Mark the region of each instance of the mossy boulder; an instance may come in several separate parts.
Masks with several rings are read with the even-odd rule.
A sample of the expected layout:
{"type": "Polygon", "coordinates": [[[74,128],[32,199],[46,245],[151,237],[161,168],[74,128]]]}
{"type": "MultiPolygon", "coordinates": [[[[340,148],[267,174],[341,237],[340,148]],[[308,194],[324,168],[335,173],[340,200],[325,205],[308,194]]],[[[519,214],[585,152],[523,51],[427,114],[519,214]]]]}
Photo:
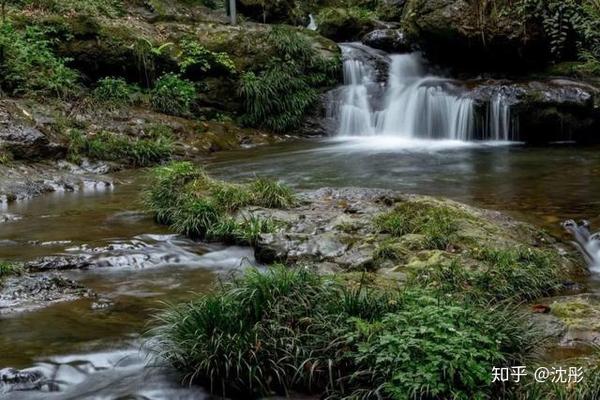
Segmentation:
{"type": "Polygon", "coordinates": [[[514,8],[507,7],[503,4],[475,2],[463,0],[408,0],[403,10],[402,25],[409,40],[420,46],[429,60],[461,70],[474,72],[483,70],[502,71],[525,71],[545,65],[549,59],[549,47],[540,22],[533,20],[523,21],[514,14],[514,8]]]}
{"type": "Polygon", "coordinates": [[[377,20],[375,13],[358,7],[328,7],[322,9],[317,16],[318,32],[324,36],[337,42],[350,41],[358,40],[367,33],[378,27],[384,27],[377,20]]]}
{"type": "Polygon", "coordinates": [[[562,340],[563,344],[571,344],[579,342],[584,342],[596,344],[600,344],[600,297],[593,294],[583,294],[579,295],[557,298],[550,304],[551,314],[559,319],[567,329],[566,333],[562,340]]]}

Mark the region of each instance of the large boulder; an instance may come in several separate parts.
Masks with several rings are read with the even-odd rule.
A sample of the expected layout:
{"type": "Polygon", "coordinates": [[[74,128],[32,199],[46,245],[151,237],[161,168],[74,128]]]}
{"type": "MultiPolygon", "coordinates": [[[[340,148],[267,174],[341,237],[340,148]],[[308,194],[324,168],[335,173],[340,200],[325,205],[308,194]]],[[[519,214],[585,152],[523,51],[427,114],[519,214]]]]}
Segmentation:
{"type": "Polygon", "coordinates": [[[377,29],[366,34],[362,39],[362,43],[370,47],[392,53],[405,53],[411,51],[411,45],[404,34],[401,29],[377,29]]]}
{"type": "Polygon", "coordinates": [[[458,70],[473,72],[484,70],[497,71],[512,71],[519,72],[529,70],[546,64],[549,58],[547,42],[541,24],[533,20],[525,22],[515,17],[508,8],[500,11],[486,8],[479,2],[471,2],[464,0],[408,0],[403,10],[402,26],[409,40],[419,45],[425,53],[427,58],[435,63],[451,66],[458,70]]]}
{"type": "Polygon", "coordinates": [[[479,121],[483,121],[489,114],[489,104],[500,95],[503,100],[510,108],[511,117],[518,130],[518,135],[514,138],[528,143],[539,144],[561,141],[574,141],[580,143],[599,143],[600,113],[598,106],[600,102],[600,88],[586,82],[563,79],[541,79],[525,81],[489,81],[469,83],[474,86],[466,95],[475,101],[479,121]]]}

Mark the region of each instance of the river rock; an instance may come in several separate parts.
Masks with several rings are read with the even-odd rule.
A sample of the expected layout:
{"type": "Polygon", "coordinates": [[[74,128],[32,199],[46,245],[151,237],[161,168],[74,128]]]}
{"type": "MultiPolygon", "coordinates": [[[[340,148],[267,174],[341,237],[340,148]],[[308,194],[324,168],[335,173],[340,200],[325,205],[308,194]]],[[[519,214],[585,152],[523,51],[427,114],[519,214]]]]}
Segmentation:
{"type": "Polygon", "coordinates": [[[35,272],[56,271],[78,269],[88,269],[92,264],[89,256],[83,255],[61,255],[59,256],[46,256],[26,263],[25,267],[28,271],[35,272]]]}
{"type": "Polygon", "coordinates": [[[406,38],[404,33],[399,29],[380,29],[369,32],[362,39],[362,43],[370,47],[392,53],[404,53],[412,51],[410,43],[406,38]]]}
{"type": "Polygon", "coordinates": [[[600,137],[597,133],[600,128],[600,112],[598,108],[600,101],[600,88],[587,82],[568,79],[538,79],[540,80],[517,81],[496,80],[478,81],[471,81],[466,83],[471,89],[464,95],[473,99],[476,103],[476,111],[479,116],[479,120],[484,120],[487,113],[489,104],[496,96],[501,96],[503,100],[510,108],[511,116],[518,127],[519,135],[515,139],[529,143],[546,143],[560,141],[575,141],[579,143],[596,143],[600,142],[600,137]]]}
{"type": "Polygon", "coordinates": [[[481,10],[485,3],[463,0],[407,0],[403,11],[402,26],[409,40],[418,45],[425,53],[428,59],[435,63],[453,67],[458,70],[477,72],[482,70],[499,71],[525,71],[545,65],[549,59],[549,48],[541,21],[535,20],[521,21],[511,13],[512,9],[494,13],[489,10],[481,10]]]}
{"type": "Polygon", "coordinates": [[[15,110],[10,110],[6,104],[0,104],[0,148],[10,152],[14,158],[21,159],[33,160],[57,156],[65,150],[60,146],[51,144],[48,138],[42,132],[19,119],[15,118],[15,110]]]}
{"type": "Polygon", "coordinates": [[[424,196],[408,195],[388,190],[354,188],[324,189],[301,194],[302,205],[286,210],[274,210],[254,207],[242,210],[238,215],[241,220],[251,215],[260,218],[270,218],[279,222],[282,227],[274,232],[261,235],[255,247],[255,255],[258,261],[266,263],[280,262],[290,265],[312,265],[323,272],[361,270],[376,270],[391,274],[402,274],[409,270],[420,270],[458,259],[465,263],[477,263],[477,259],[471,259],[475,246],[505,249],[521,246],[543,247],[555,252],[565,265],[574,265],[565,255],[573,253],[551,237],[526,224],[518,222],[498,212],[477,209],[448,200],[442,200],[424,196]],[[417,206],[445,209],[457,218],[454,222],[458,228],[458,237],[456,242],[444,249],[429,247],[425,236],[411,233],[395,238],[378,230],[373,223],[380,214],[388,212],[401,203],[411,203],[417,206]],[[389,244],[391,239],[398,257],[389,258],[378,256],[380,248],[389,244]]]}
{"type": "Polygon", "coordinates": [[[0,315],[33,310],[57,302],[70,301],[85,297],[94,297],[94,292],[84,288],[74,281],[58,274],[32,274],[13,277],[4,280],[0,287],[0,315]]]}
{"type": "Polygon", "coordinates": [[[24,391],[39,390],[45,385],[45,377],[41,371],[34,369],[29,369],[19,370],[12,368],[0,369],[0,394],[16,391],[24,391]]]}
{"type": "Polygon", "coordinates": [[[600,296],[596,294],[588,294],[590,293],[555,298],[550,305],[551,314],[559,320],[565,328],[565,332],[561,340],[561,344],[567,346],[584,343],[600,345],[600,296]]]}

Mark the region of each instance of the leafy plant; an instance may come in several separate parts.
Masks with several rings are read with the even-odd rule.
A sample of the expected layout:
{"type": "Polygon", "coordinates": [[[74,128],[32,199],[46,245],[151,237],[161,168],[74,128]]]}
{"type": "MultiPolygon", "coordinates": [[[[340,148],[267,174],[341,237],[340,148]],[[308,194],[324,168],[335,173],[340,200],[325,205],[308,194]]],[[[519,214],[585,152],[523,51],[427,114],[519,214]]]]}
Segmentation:
{"type": "Polygon", "coordinates": [[[155,215],[158,222],[168,224],[177,232],[196,238],[244,244],[254,244],[261,234],[275,231],[278,226],[276,221],[251,215],[245,215],[235,219],[235,214],[240,208],[251,205],[272,208],[284,208],[295,204],[295,197],[292,191],[283,185],[263,178],[247,184],[232,184],[211,179],[204,171],[186,162],[177,162],[156,168],[153,181],[145,196],[145,204],[155,215]]]}
{"type": "Polygon", "coordinates": [[[242,120],[246,125],[262,127],[275,131],[284,132],[299,127],[305,115],[315,103],[318,98],[317,88],[329,85],[336,80],[339,70],[340,60],[326,60],[316,53],[308,40],[297,31],[290,28],[277,26],[273,28],[268,37],[271,46],[275,49],[272,61],[259,71],[248,71],[241,76],[238,93],[243,101],[244,113],[242,120]]]}
{"type": "Polygon", "coordinates": [[[413,202],[407,201],[395,206],[392,211],[377,216],[374,222],[376,229],[382,233],[387,233],[397,237],[412,233],[425,235],[428,247],[439,249],[445,249],[453,240],[458,229],[456,222],[460,216],[448,208],[440,206],[435,206],[421,202],[413,202]]]}
{"type": "Polygon", "coordinates": [[[231,74],[236,72],[236,66],[227,53],[221,52],[213,52],[207,49],[196,41],[189,39],[183,39],[179,45],[181,51],[178,57],[181,72],[190,75],[201,73],[213,72],[231,74]]]}
{"type": "Polygon", "coordinates": [[[9,23],[1,23],[0,28],[0,87],[4,90],[14,94],[35,93],[58,96],[64,98],[75,94],[78,90],[77,80],[78,74],[65,65],[67,60],[57,57],[51,49],[51,42],[46,38],[44,29],[34,26],[29,26],[23,31],[17,30],[9,23]]]}
{"type": "Polygon", "coordinates": [[[136,86],[130,85],[122,78],[107,77],[100,80],[97,85],[92,94],[95,100],[117,107],[120,106],[130,105],[134,103],[136,96],[139,92],[139,90],[136,86]]]}
{"type": "Polygon", "coordinates": [[[179,75],[168,73],[159,78],[151,92],[151,102],[155,109],[166,114],[179,115],[188,115],[191,111],[191,107],[196,99],[196,88],[192,82],[180,78],[179,75]]]}
{"type": "Polygon", "coordinates": [[[473,267],[462,264],[457,260],[444,264],[440,264],[424,270],[416,271],[411,283],[438,290],[442,293],[455,293],[466,297],[471,300],[487,302],[492,301],[512,300],[517,301],[530,300],[556,292],[562,285],[563,272],[558,262],[550,253],[535,249],[519,248],[506,250],[492,249],[483,249],[477,250],[473,257],[481,262],[473,267]]]}

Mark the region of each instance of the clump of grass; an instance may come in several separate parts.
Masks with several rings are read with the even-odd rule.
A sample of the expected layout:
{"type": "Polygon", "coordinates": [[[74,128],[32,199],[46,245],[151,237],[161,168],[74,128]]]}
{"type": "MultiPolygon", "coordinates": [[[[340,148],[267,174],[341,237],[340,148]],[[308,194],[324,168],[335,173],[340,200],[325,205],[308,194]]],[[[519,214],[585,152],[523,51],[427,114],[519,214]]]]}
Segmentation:
{"type": "Polygon", "coordinates": [[[279,266],[266,271],[250,270],[243,275],[223,284],[219,291],[204,295],[189,303],[172,307],[158,317],[158,326],[152,332],[157,339],[157,351],[176,367],[187,373],[187,379],[204,384],[213,392],[228,396],[242,395],[246,398],[288,393],[294,391],[319,394],[333,398],[487,398],[492,394],[491,375],[492,366],[518,360],[532,348],[533,340],[523,316],[513,309],[484,308],[450,299],[441,300],[420,290],[392,291],[366,286],[363,281],[356,287],[349,287],[330,277],[322,277],[306,269],[289,269],[279,266]]]}
{"type": "Polygon", "coordinates": [[[11,276],[15,276],[19,275],[23,273],[23,268],[21,265],[13,263],[2,261],[0,261],[0,282],[1,284],[2,280],[6,278],[11,276]]]}
{"type": "Polygon", "coordinates": [[[479,263],[472,267],[463,264],[458,260],[443,264],[436,265],[430,268],[416,272],[412,278],[414,284],[438,290],[442,293],[457,293],[473,300],[491,301],[512,300],[530,300],[553,293],[562,287],[561,279],[564,274],[556,257],[548,251],[525,248],[513,249],[489,249],[475,250],[472,255],[479,263]]]}
{"type": "Polygon", "coordinates": [[[260,234],[276,231],[277,225],[274,221],[254,216],[235,219],[235,213],[240,209],[247,206],[259,206],[269,208],[286,208],[296,203],[295,196],[290,189],[280,183],[263,178],[258,179],[246,184],[234,184],[212,179],[202,170],[187,162],[176,162],[157,168],[154,172],[154,178],[150,187],[146,193],[146,205],[150,211],[154,213],[158,222],[168,224],[179,233],[198,238],[248,244],[255,243],[260,234]]]}
{"type": "Polygon", "coordinates": [[[153,137],[131,138],[127,136],[114,134],[109,132],[102,132],[92,136],[87,136],[79,130],[73,130],[69,137],[69,159],[76,162],[83,156],[89,157],[93,159],[124,162],[132,166],[139,167],[147,166],[155,164],[170,158],[173,152],[173,141],[171,137],[162,135],[153,137]]]}
{"type": "Polygon", "coordinates": [[[150,93],[152,106],[157,110],[166,114],[186,116],[190,114],[192,105],[197,98],[196,88],[192,82],[181,78],[176,74],[169,73],[160,77],[156,82],[154,87],[150,93]]]}
{"type": "Polygon", "coordinates": [[[140,92],[139,88],[133,85],[128,84],[124,79],[120,78],[107,77],[98,81],[97,87],[93,90],[92,95],[95,100],[109,106],[116,107],[121,107],[134,104],[140,92]]]}
{"type": "Polygon", "coordinates": [[[374,252],[374,257],[375,261],[382,262],[389,260],[390,261],[400,261],[404,259],[405,251],[393,240],[386,240],[378,245],[374,252]]]}
{"type": "Polygon", "coordinates": [[[461,216],[459,213],[444,206],[438,206],[421,202],[410,202],[406,201],[397,205],[389,212],[380,215],[375,218],[374,224],[377,230],[381,233],[386,233],[396,237],[400,237],[407,234],[421,234],[426,237],[426,246],[437,249],[444,249],[455,240],[458,229],[457,221],[461,216]]]}
{"type": "Polygon", "coordinates": [[[293,191],[287,186],[277,181],[266,178],[257,178],[250,184],[249,189],[252,193],[254,197],[254,203],[256,205],[268,208],[287,208],[295,204],[295,197],[293,191]]]}
{"type": "Polygon", "coordinates": [[[9,164],[12,159],[12,155],[9,153],[0,149],[0,165],[4,165],[9,164]]]}

